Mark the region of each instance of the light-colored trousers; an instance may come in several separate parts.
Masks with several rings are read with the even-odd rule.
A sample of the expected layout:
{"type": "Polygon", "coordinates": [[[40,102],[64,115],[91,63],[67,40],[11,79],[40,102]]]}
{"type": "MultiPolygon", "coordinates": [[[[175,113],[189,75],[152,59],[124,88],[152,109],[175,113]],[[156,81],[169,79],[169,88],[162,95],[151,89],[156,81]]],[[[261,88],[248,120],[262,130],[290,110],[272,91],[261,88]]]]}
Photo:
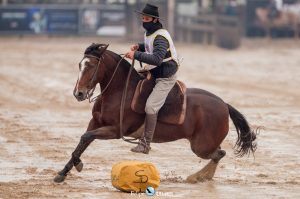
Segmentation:
{"type": "Polygon", "coordinates": [[[176,74],[174,74],[174,75],[168,78],[157,78],[156,81],[155,88],[154,86],[153,90],[148,98],[146,103],[145,110],[146,114],[157,114],[161,108],[164,104],[169,93],[175,84],[176,82],[176,74]]]}

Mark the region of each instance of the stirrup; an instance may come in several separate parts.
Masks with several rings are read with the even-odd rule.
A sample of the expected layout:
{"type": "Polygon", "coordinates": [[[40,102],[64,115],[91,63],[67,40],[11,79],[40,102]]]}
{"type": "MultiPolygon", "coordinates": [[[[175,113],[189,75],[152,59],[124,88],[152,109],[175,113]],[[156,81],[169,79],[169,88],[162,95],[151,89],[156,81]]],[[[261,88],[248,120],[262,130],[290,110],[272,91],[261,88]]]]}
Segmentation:
{"type": "Polygon", "coordinates": [[[147,145],[147,142],[145,138],[142,138],[139,140],[139,144],[137,145],[141,145],[146,149],[150,150],[150,146],[149,145],[151,144],[147,145]]]}
{"type": "Polygon", "coordinates": [[[138,145],[131,149],[132,152],[141,153],[148,154],[151,148],[148,144],[147,146],[147,143],[145,139],[145,138],[141,139],[140,140],[140,141],[138,145]],[[138,150],[139,149],[141,150],[138,150]]]}

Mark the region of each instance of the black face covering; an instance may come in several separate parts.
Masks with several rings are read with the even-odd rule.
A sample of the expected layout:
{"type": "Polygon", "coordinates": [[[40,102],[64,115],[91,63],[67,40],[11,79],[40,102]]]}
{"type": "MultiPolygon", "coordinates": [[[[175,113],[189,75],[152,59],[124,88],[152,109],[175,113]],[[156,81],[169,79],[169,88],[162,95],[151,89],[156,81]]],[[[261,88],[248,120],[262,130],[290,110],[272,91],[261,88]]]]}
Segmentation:
{"type": "Polygon", "coordinates": [[[143,26],[146,31],[146,34],[149,35],[153,33],[157,30],[162,28],[162,24],[158,21],[155,23],[152,21],[148,22],[143,22],[143,26]]]}
{"type": "Polygon", "coordinates": [[[143,22],[143,26],[146,31],[148,31],[152,28],[155,23],[152,21],[148,22],[143,22]]]}

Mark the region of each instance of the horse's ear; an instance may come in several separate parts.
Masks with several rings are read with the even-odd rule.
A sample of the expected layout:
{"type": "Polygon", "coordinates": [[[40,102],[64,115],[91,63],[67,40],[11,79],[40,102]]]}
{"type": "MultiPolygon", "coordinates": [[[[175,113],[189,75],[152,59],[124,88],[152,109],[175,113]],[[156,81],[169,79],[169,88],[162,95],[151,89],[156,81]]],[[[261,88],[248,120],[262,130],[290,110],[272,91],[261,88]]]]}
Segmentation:
{"type": "Polygon", "coordinates": [[[109,44],[101,44],[103,45],[99,46],[99,50],[103,49],[106,50],[108,48],[109,44]]]}
{"type": "Polygon", "coordinates": [[[104,53],[108,47],[110,45],[108,44],[104,44],[106,45],[102,45],[97,48],[100,50],[100,54],[104,53]]]}

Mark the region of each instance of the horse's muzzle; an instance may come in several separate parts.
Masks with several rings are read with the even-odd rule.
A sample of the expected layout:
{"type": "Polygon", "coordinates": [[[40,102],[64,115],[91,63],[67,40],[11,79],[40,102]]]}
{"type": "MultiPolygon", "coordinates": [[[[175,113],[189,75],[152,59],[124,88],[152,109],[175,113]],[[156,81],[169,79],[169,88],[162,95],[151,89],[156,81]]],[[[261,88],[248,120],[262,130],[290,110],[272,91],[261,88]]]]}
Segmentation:
{"type": "Polygon", "coordinates": [[[84,91],[77,90],[73,92],[74,97],[79,101],[85,101],[83,100],[87,99],[87,93],[88,92],[84,91]]]}

